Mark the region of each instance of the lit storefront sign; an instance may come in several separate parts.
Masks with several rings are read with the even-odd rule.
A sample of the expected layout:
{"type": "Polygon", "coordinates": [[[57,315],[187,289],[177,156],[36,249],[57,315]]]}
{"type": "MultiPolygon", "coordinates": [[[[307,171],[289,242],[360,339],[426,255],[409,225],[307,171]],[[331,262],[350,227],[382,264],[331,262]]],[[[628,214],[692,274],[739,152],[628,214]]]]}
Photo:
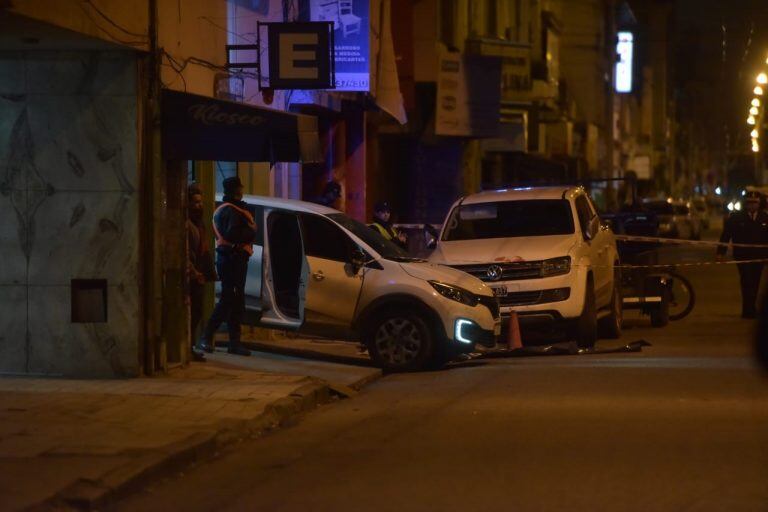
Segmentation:
{"type": "Polygon", "coordinates": [[[633,52],[634,38],[632,32],[618,32],[618,41],[617,46],[618,62],[616,63],[615,80],[615,90],[620,93],[628,93],[632,91],[633,81],[633,52]]]}
{"type": "Polygon", "coordinates": [[[335,86],[336,91],[370,91],[369,48],[370,25],[369,12],[370,0],[310,0],[310,17],[312,21],[319,21],[332,22],[334,26],[335,86]]]}
{"type": "Polygon", "coordinates": [[[332,88],[333,63],[331,53],[332,31],[329,23],[307,22],[303,23],[276,23],[262,24],[268,27],[269,89],[325,89],[332,88]]]}

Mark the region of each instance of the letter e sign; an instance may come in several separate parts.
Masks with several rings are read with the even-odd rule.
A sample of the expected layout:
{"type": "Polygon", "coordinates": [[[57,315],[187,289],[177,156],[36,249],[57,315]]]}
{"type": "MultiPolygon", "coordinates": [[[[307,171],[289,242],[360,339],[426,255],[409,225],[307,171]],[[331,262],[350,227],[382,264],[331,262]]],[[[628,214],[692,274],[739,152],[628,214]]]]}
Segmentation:
{"type": "Polygon", "coordinates": [[[300,23],[268,23],[268,36],[269,74],[268,87],[274,89],[326,89],[333,88],[333,81],[331,75],[331,44],[332,24],[325,22],[302,22],[300,23]]]}

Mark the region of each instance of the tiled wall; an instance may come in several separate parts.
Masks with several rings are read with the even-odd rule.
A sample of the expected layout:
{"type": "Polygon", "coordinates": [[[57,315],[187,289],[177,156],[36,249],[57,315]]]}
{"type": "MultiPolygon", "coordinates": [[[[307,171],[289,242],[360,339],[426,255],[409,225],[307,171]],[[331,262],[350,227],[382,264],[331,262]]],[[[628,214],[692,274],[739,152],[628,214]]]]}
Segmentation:
{"type": "Polygon", "coordinates": [[[129,376],[138,374],[139,305],[138,284],[138,179],[136,62],[133,53],[85,51],[69,52],[0,52],[0,373],[37,373],[72,376],[129,376]],[[95,324],[71,324],[70,283],[73,278],[108,280],[108,322],[95,324]]]}

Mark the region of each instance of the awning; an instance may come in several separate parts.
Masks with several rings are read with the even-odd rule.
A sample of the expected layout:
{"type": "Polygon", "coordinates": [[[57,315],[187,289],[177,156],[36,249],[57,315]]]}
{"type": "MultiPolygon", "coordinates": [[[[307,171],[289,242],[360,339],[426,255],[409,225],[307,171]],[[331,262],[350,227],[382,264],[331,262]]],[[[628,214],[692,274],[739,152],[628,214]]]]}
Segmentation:
{"type": "Polygon", "coordinates": [[[162,148],[164,158],[180,160],[209,160],[255,162],[317,162],[321,156],[317,131],[317,120],[313,116],[301,115],[165,89],[162,92],[162,148]]]}

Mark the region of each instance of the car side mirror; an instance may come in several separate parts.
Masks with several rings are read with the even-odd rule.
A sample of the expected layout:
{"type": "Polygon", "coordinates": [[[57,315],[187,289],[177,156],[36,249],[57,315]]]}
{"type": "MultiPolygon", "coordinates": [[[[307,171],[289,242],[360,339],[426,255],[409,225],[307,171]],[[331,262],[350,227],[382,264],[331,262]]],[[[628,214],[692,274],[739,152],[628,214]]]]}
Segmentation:
{"type": "Polygon", "coordinates": [[[589,240],[593,240],[597,235],[600,229],[600,220],[598,216],[594,216],[589,222],[587,231],[584,236],[589,240]]]}
{"type": "Polygon", "coordinates": [[[355,248],[352,252],[350,256],[350,264],[352,271],[355,275],[366,265],[367,261],[367,257],[364,251],[359,248],[355,248]]]}

